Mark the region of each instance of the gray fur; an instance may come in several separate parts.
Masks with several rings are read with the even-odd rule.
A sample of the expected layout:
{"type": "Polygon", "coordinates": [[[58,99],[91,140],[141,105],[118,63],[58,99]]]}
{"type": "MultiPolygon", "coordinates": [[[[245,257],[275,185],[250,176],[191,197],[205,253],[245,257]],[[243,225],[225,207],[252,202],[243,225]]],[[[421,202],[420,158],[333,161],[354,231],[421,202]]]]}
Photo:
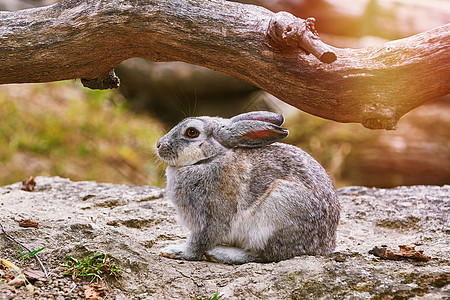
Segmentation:
{"type": "Polygon", "coordinates": [[[191,260],[199,260],[209,257],[222,263],[239,264],[253,261],[262,262],[279,261],[303,254],[322,255],[331,253],[335,249],[336,229],[339,221],[340,207],[335,189],[325,170],[310,156],[297,147],[274,142],[287,136],[287,130],[280,127],[283,121],[283,116],[267,112],[254,112],[227,119],[207,117],[189,118],[182,121],[158,141],[158,156],[171,165],[166,169],[168,195],[176,209],[180,220],[191,232],[185,245],[170,246],[162,250],[162,254],[169,257],[191,260]],[[184,134],[188,128],[197,128],[200,133],[198,137],[190,138],[184,134]]]}

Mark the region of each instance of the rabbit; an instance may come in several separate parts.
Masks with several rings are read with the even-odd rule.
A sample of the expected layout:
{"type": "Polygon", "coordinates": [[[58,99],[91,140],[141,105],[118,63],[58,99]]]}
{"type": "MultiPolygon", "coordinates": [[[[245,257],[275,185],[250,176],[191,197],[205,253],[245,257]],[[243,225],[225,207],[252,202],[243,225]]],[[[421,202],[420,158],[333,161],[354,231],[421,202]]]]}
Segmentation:
{"type": "Polygon", "coordinates": [[[284,116],[272,112],[258,111],[238,115],[229,119],[214,117],[191,117],[185,119],[157,141],[157,156],[170,165],[166,169],[167,184],[165,192],[175,207],[179,219],[190,231],[186,244],[169,246],[161,250],[161,255],[170,258],[189,260],[207,260],[227,264],[241,264],[251,262],[277,262],[301,255],[326,255],[334,251],[336,240],[336,231],[340,215],[340,206],[336,191],[331,180],[321,165],[305,152],[295,146],[276,142],[288,135],[288,130],[280,127],[284,122],[284,116]]]}

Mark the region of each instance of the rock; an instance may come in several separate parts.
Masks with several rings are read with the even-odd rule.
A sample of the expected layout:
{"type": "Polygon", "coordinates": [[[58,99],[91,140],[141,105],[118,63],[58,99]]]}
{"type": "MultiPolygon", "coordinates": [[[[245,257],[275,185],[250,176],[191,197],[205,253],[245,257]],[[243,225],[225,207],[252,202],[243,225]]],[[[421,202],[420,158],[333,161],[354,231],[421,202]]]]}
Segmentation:
{"type": "Polygon", "coordinates": [[[9,281],[8,284],[9,285],[15,287],[19,287],[23,285],[25,285],[26,279],[24,275],[22,274],[18,274],[14,279],[9,281]]]}
{"type": "MultiPolygon", "coordinates": [[[[172,260],[159,256],[160,249],[169,244],[182,243],[189,232],[176,221],[175,211],[161,189],[144,186],[119,185],[90,182],[75,182],[57,177],[37,177],[35,192],[21,192],[21,182],[0,188],[0,219],[7,232],[34,250],[46,246],[39,254],[53,280],[61,277],[61,266],[69,255],[80,259],[97,253],[106,253],[125,271],[121,280],[123,289],[112,281],[107,292],[114,299],[186,299],[212,296],[217,291],[226,299],[405,299],[416,297],[431,299],[446,299],[450,294],[450,186],[418,186],[383,189],[359,187],[346,187],[339,190],[342,212],[338,235],[338,251],[330,256],[303,256],[280,262],[263,264],[253,263],[237,266],[224,265],[201,261],[195,262],[172,260]],[[394,261],[381,259],[368,253],[374,246],[386,245],[393,250],[404,244],[414,246],[426,255],[438,258],[425,262],[408,260],[394,261]],[[30,218],[39,222],[39,229],[18,227],[17,220],[30,218]]],[[[71,277],[60,279],[63,287],[38,286],[33,296],[8,289],[0,290],[0,299],[13,295],[18,299],[37,299],[55,288],[67,299],[84,299],[80,289],[74,287],[71,277]]],[[[0,253],[10,255],[9,260],[20,260],[15,245],[0,233],[0,253]]]]}

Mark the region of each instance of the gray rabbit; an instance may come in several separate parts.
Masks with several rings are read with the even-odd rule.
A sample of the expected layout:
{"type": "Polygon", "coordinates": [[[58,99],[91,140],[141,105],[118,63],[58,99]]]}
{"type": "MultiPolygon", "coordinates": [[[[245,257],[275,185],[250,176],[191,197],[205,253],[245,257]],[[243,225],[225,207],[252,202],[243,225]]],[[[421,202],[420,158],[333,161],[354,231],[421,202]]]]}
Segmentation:
{"type": "Polygon", "coordinates": [[[250,262],[268,262],[284,260],[301,254],[322,255],[331,253],[335,247],[336,233],[340,212],[340,206],[335,189],[325,170],[311,156],[294,146],[275,142],[287,136],[289,131],[281,127],[284,119],[282,115],[269,112],[258,111],[238,115],[230,119],[214,117],[194,117],[183,120],[157,142],[157,155],[171,166],[166,169],[167,183],[166,193],[174,205],[180,220],[191,232],[185,244],[165,247],[161,252],[163,256],[188,260],[206,259],[228,264],[240,264],[250,262]]]}

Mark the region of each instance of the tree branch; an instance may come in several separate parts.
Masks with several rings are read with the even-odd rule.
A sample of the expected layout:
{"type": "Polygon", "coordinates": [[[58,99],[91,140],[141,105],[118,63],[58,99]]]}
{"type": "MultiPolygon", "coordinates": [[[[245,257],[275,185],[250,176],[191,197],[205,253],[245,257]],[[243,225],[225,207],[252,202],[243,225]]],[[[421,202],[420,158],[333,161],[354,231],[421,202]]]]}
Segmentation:
{"type": "Polygon", "coordinates": [[[401,116],[417,106],[450,92],[450,24],[404,39],[390,42],[378,47],[359,49],[339,49],[323,44],[314,33],[311,19],[304,21],[284,12],[276,14],[261,7],[217,0],[163,0],[157,1],[107,0],[64,1],[42,8],[0,13],[0,84],[34,82],[45,82],[68,79],[81,78],[91,86],[101,88],[118,86],[112,70],[119,62],[132,57],[141,57],[154,61],[182,61],[204,66],[241,78],[267,91],[282,100],[312,114],[341,122],[359,122],[369,128],[393,129],[401,116]],[[333,61],[333,53],[338,59],[328,65],[306,53],[310,52],[327,62],[333,61]]]}

